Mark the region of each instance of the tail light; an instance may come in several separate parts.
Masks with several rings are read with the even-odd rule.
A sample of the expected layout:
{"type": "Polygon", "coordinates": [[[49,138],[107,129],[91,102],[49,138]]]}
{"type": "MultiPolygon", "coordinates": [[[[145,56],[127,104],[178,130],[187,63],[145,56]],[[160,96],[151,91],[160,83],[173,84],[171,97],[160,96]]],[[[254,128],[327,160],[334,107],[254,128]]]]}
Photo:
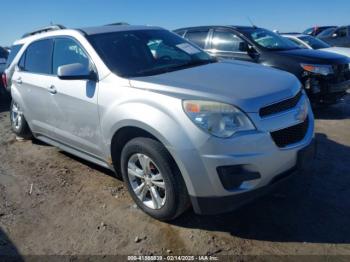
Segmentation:
{"type": "Polygon", "coordinates": [[[8,85],[7,81],[7,78],[5,73],[3,73],[2,76],[2,82],[4,87],[7,88],[7,83],[8,85]]]}

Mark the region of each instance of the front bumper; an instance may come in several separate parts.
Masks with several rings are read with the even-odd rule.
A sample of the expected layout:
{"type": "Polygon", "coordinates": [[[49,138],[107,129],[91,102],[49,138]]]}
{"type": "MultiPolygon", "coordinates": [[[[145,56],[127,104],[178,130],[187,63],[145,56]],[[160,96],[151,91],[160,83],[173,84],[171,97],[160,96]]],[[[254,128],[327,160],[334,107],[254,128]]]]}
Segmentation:
{"type": "Polygon", "coordinates": [[[210,215],[222,213],[231,211],[236,209],[272,191],[281,183],[287,180],[291,176],[297,173],[306,168],[311,164],[315,154],[316,148],[313,140],[309,145],[298,152],[297,156],[297,160],[296,164],[292,168],[277,175],[266,185],[257,189],[250,191],[234,195],[219,197],[197,197],[191,196],[191,200],[194,211],[198,214],[210,215]]]}
{"type": "Polygon", "coordinates": [[[322,103],[331,104],[336,103],[340,99],[346,94],[347,90],[350,90],[350,81],[349,77],[341,77],[337,78],[337,76],[327,77],[320,77],[310,76],[310,78],[306,80],[304,85],[307,92],[310,98],[314,102],[318,102],[322,103]]]}
{"type": "Polygon", "coordinates": [[[329,92],[332,93],[346,92],[349,88],[350,90],[350,80],[348,80],[343,82],[332,84],[329,85],[329,92]]]}
{"type": "Polygon", "coordinates": [[[184,178],[195,212],[204,214],[221,212],[233,209],[248,196],[257,194],[280,178],[294,172],[301,158],[299,153],[312,142],[314,135],[314,120],[311,107],[308,102],[308,117],[304,122],[308,121],[307,129],[303,131],[303,135],[296,140],[292,139],[284,146],[279,146],[273,134],[280,131],[288,138],[294,138],[291,128],[300,125],[299,115],[307,97],[303,94],[296,106],[291,109],[270,116],[262,117],[257,113],[247,113],[257,127],[255,131],[239,133],[228,139],[222,139],[209,136],[196,140],[196,135],[188,146],[174,147],[168,147],[169,151],[174,158],[184,178]],[[205,209],[214,202],[218,204],[208,210],[205,209]]]}

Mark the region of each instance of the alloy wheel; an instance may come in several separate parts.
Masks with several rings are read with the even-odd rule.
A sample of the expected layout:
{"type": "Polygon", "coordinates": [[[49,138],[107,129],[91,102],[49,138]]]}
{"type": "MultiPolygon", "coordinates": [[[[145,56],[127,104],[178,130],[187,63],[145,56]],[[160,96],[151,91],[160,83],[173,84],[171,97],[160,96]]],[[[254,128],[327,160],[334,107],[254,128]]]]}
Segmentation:
{"type": "Polygon", "coordinates": [[[19,107],[17,103],[13,102],[11,110],[11,119],[12,125],[15,130],[19,130],[21,128],[23,120],[23,114],[19,107]]]}
{"type": "Polygon", "coordinates": [[[148,156],[144,154],[138,153],[133,155],[129,158],[128,165],[128,176],[131,187],[136,195],[143,204],[149,208],[154,209],[160,209],[164,206],[166,199],[166,188],[164,180],[162,175],[159,169],[153,160],[148,156]]]}

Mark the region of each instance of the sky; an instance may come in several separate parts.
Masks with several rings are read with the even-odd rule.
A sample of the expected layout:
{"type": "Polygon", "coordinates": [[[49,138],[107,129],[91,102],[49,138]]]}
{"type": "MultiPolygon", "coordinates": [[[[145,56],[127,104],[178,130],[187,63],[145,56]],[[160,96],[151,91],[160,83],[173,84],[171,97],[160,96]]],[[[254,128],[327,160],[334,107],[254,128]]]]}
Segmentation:
{"type": "Polygon", "coordinates": [[[214,1],[200,0],[88,0],[57,0],[53,1],[47,0],[13,0],[9,1],[2,1],[1,5],[0,26],[0,46],[7,46],[27,32],[53,23],[62,24],[67,27],[76,28],[108,24],[114,22],[126,22],[137,25],[156,25],[172,30],[180,27],[202,25],[249,25],[249,18],[258,26],[273,30],[278,30],[282,32],[293,31],[302,31],[307,28],[316,25],[341,25],[350,24],[350,0],[296,0],[292,1],[274,0],[218,0],[214,1]]]}

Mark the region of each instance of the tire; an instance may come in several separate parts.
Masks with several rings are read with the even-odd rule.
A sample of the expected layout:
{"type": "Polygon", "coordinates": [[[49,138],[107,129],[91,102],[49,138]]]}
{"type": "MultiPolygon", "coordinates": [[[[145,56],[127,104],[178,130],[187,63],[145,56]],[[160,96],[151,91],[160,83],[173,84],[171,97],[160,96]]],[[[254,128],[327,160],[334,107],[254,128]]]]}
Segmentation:
{"type": "Polygon", "coordinates": [[[122,151],[121,158],[122,175],[131,196],[139,208],[152,217],[164,221],[169,221],[174,219],[183,213],[190,205],[187,189],[181,174],[166,148],[159,142],[150,138],[139,137],[131,140],[126,144],[122,151]],[[143,189],[139,191],[141,183],[145,183],[143,189]],[[148,178],[145,178],[145,173],[148,173],[148,178]],[[135,172],[129,172],[131,168],[135,172]],[[140,191],[139,196],[135,193],[140,191]],[[136,172],[137,176],[131,174],[136,172]],[[145,164],[141,165],[141,160],[145,164]],[[128,170],[128,166],[132,167],[128,170]],[[142,168],[143,165],[147,168],[142,168]],[[154,197],[155,194],[159,197],[154,197]]]}
{"type": "Polygon", "coordinates": [[[10,110],[10,114],[11,128],[14,133],[19,137],[26,139],[30,139],[32,138],[32,134],[27,122],[23,114],[23,113],[17,103],[12,100],[10,110]]]}

